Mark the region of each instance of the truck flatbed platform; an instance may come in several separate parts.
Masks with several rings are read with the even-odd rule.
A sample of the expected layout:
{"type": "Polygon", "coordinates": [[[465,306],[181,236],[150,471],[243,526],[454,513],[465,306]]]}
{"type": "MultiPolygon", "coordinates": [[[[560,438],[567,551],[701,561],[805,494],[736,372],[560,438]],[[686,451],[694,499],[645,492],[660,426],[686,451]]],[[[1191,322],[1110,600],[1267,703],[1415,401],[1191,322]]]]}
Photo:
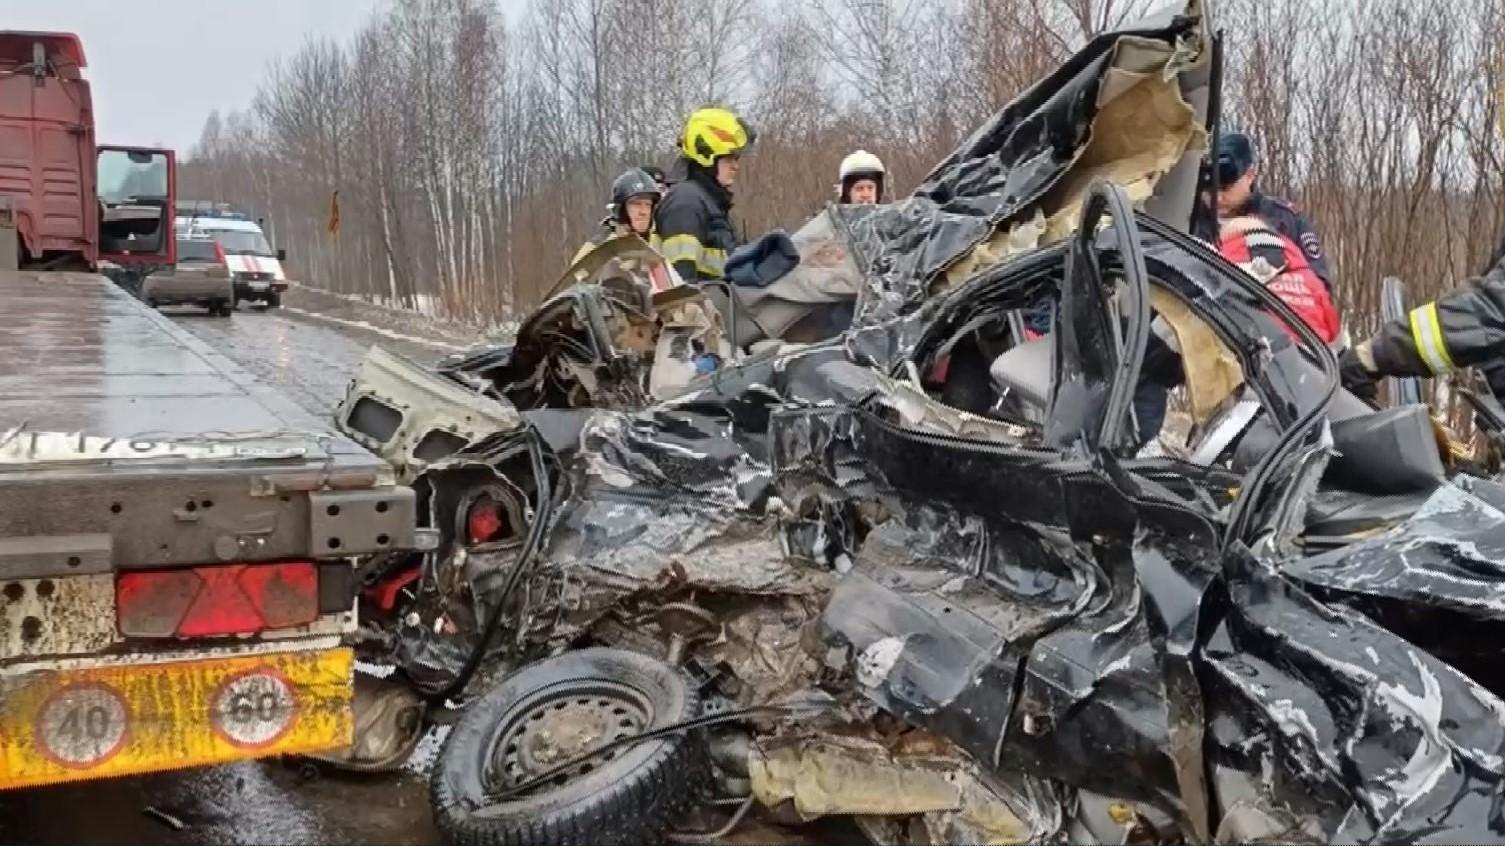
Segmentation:
{"type": "Polygon", "coordinates": [[[240,366],[98,274],[3,270],[0,274],[0,312],[7,324],[0,334],[0,551],[0,578],[7,575],[5,544],[21,538],[46,539],[62,536],[108,536],[109,558],[116,567],[366,554],[411,542],[412,491],[394,486],[389,465],[255,378],[240,366]],[[77,439],[38,439],[33,433],[78,433],[77,439]]]}

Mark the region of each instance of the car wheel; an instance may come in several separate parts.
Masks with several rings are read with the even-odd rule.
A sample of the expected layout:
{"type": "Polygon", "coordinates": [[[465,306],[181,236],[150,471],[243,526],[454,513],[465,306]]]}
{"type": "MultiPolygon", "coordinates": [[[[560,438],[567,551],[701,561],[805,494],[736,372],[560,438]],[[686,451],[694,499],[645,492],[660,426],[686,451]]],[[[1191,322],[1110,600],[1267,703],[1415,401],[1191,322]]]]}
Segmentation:
{"type": "Polygon", "coordinates": [[[281,308],[281,297],[280,293],[270,293],[266,299],[266,306],[270,308],[281,308]]]}
{"type": "Polygon", "coordinates": [[[665,832],[687,811],[708,770],[702,740],[692,733],[683,733],[607,751],[541,788],[497,802],[487,798],[527,781],[606,742],[695,717],[699,701],[683,673],[662,661],[638,653],[608,648],[588,648],[545,659],[514,672],[464,711],[441,751],[431,783],[431,799],[438,830],[456,844],[663,844],[665,832]]]}

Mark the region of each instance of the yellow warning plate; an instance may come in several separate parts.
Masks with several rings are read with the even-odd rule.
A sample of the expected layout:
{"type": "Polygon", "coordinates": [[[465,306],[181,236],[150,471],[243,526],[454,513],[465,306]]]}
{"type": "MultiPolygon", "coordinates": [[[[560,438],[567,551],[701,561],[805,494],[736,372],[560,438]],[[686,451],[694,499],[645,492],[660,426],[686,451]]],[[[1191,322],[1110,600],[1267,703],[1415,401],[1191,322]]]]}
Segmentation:
{"type": "Polygon", "coordinates": [[[43,670],[0,679],[0,789],[169,770],[279,754],[323,751],[352,743],[353,652],[345,647],[329,650],[271,654],[152,664],[123,664],[64,671],[43,670]]]}

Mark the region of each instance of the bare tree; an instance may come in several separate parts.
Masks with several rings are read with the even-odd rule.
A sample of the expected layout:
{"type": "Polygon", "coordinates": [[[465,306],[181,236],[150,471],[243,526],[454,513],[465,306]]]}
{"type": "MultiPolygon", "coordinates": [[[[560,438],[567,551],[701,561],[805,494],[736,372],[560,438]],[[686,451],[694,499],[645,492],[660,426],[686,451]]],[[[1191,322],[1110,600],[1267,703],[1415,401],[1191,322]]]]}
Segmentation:
{"type": "MultiPolygon", "coordinates": [[[[1157,0],[557,0],[533,3],[510,30],[487,0],[392,0],[347,44],[315,40],[267,69],[253,109],[210,115],[182,170],[183,196],[239,203],[261,212],[308,282],[482,320],[528,308],[550,287],[601,215],[610,180],[625,167],[652,161],[668,165],[684,115],[708,102],[729,105],[751,119],[760,137],[738,185],[735,213],[749,233],[796,225],[830,199],[838,161],[856,147],[875,151],[889,164],[891,189],[904,193],[967,132],[1104,28],[1120,26],[1157,0]],[[340,237],[325,233],[331,194],[341,197],[340,237]]],[[[1354,335],[1374,328],[1379,278],[1399,274],[1417,299],[1434,295],[1478,271],[1505,223],[1505,160],[1497,133],[1505,42],[1505,0],[1376,0],[1363,6],[1317,0],[1220,0],[1217,23],[1228,35],[1223,100],[1229,125],[1251,132],[1259,149],[1262,188],[1300,202],[1317,222],[1337,272],[1339,299],[1354,335]]]]}

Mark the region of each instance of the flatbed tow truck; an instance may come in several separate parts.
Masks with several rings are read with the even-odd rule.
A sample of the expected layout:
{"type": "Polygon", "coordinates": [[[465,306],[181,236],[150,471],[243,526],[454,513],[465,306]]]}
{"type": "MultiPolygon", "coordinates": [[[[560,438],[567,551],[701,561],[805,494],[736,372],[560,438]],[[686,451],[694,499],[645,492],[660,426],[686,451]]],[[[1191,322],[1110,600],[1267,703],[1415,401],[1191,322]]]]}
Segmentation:
{"type": "Polygon", "coordinates": [[[105,261],[121,267],[172,264],[174,167],[171,151],[95,146],[89,89],[78,37],[62,33],[0,32],[0,376],[0,789],[149,772],[272,755],[334,749],[352,743],[353,653],[344,643],[355,627],[355,565],[361,558],[409,549],[414,542],[414,493],[396,483],[388,466],[96,272],[105,261]]]}

